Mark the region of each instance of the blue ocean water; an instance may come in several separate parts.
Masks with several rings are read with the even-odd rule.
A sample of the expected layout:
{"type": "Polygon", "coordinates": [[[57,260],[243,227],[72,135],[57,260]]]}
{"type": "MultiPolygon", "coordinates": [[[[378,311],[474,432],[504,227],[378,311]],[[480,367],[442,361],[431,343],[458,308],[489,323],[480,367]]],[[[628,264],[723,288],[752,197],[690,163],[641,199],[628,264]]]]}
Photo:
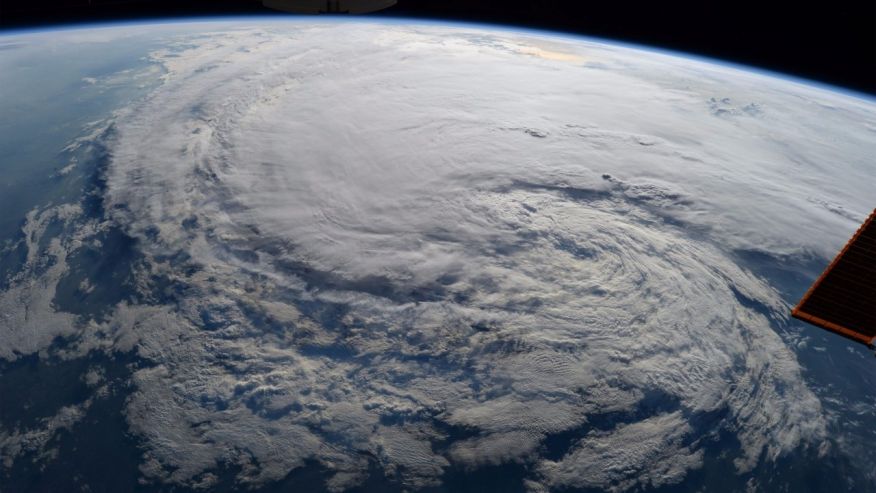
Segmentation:
{"type": "MultiPolygon", "coordinates": [[[[0,103],[0,153],[3,157],[0,202],[0,241],[20,235],[20,227],[28,211],[52,203],[74,201],[99,185],[95,180],[102,162],[101,150],[88,147],[65,151],[68,144],[108,117],[114,109],[146,94],[158,77],[137,78],[153,67],[144,57],[160,44],[147,38],[129,44],[107,44],[83,57],[79,46],[54,44],[48,38],[38,50],[10,42],[0,52],[0,64],[15,69],[0,72],[0,87],[4,87],[0,103]],[[92,84],[89,79],[102,80],[124,74],[116,84],[92,84]]],[[[0,395],[22,397],[5,400],[0,407],[0,422],[22,424],[54,414],[62,406],[81,402],[88,396],[76,376],[95,366],[103,368],[118,391],[94,405],[75,433],[63,433],[56,444],[59,459],[46,469],[31,464],[26,456],[3,480],[12,491],[60,491],[73,485],[86,485],[93,491],[169,491],[165,486],[138,484],[139,440],[128,434],[123,412],[129,373],[143,363],[130,354],[109,358],[97,356],[72,361],[42,360],[33,356],[0,366],[0,395]]],[[[700,491],[706,484],[709,491],[741,491],[751,478],[758,478],[761,485],[775,484],[824,491],[856,474],[852,465],[839,460],[816,471],[807,466],[817,459],[806,454],[761,467],[745,475],[735,474],[726,461],[719,460],[722,450],[739,447],[730,436],[715,436],[702,469],[692,472],[683,484],[662,488],[666,491],[700,491]]],[[[839,397],[873,385],[859,349],[848,350],[846,342],[819,332],[813,345],[797,350],[812,386],[831,389],[839,397]],[[855,357],[839,360],[828,356],[849,352],[855,357]],[[845,379],[846,374],[862,375],[862,381],[845,379]]],[[[82,278],[101,279],[101,262],[110,267],[130,260],[131,247],[117,230],[104,238],[113,248],[71,259],[71,277],[62,283],[56,302],[60,309],[93,316],[126,295],[124,281],[112,285],[112,271],[103,283],[107,292],[84,303],[76,298],[76,287],[82,278]]],[[[437,491],[523,491],[522,479],[530,472],[525,464],[507,464],[473,471],[450,469],[437,491]]],[[[771,278],[790,300],[798,299],[825,259],[799,259],[778,269],[774,258],[761,258],[751,252],[739,252],[750,269],[771,278]]],[[[319,490],[329,472],[314,463],[259,491],[319,490]]],[[[374,467],[371,477],[358,491],[400,491],[401,487],[374,467]]],[[[214,491],[231,491],[240,486],[235,483],[236,468],[224,465],[217,473],[221,481],[214,491]]],[[[570,442],[579,439],[583,431],[577,430],[548,438],[544,447],[565,450],[570,442]]],[[[13,267],[20,258],[12,255],[0,260],[0,273],[13,267]]],[[[651,402],[656,407],[673,405],[656,394],[651,402]]],[[[446,430],[452,439],[464,435],[466,430],[446,430]]],[[[710,416],[703,416],[702,426],[707,429],[710,416]]],[[[51,38],[51,31],[33,34],[51,38]]],[[[171,491],[195,491],[176,487],[171,491]]]]}

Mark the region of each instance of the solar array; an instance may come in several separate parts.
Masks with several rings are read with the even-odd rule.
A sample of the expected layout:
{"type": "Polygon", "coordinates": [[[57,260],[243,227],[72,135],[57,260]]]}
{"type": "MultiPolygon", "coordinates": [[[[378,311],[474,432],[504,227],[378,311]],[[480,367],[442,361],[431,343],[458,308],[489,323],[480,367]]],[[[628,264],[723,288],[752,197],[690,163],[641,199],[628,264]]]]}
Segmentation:
{"type": "Polygon", "coordinates": [[[872,347],[876,334],[876,209],[804,296],[792,313],[794,317],[872,347]]]}

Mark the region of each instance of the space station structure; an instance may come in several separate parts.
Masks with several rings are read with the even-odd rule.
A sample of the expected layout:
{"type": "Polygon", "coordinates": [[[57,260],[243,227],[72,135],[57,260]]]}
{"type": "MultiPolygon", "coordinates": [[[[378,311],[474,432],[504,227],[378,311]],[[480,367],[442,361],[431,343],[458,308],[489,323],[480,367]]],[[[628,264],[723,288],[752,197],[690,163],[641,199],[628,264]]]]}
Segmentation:
{"type": "Polygon", "coordinates": [[[807,292],[792,312],[791,316],[875,349],[876,333],[876,209],[869,217],[807,292]]]}
{"type": "Polygon", "coordinates": [[[362,14],[381,10],[392,6],[396,4],[398,0],[263,0],[262,2],[265,7],[275,10],[301,14],[362,14]]]}

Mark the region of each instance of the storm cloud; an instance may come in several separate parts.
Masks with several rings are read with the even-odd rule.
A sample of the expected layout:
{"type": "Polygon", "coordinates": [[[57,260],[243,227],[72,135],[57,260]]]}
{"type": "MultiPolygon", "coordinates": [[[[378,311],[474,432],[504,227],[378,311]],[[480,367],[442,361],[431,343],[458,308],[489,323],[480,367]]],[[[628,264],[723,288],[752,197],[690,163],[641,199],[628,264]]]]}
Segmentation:
{"type": "MultiPolygon", "coordinates": [[[[677,483],[702,464],[707,441],[700,424],[709,416],[715,433],[731,433],[740,444],[733,463],[739,472],[803,446],[819,449],[827,427],[820,403],[804,383],[796,359],[770,325],[788,310],[775,288],[736,262],[735,250],[830,253],[833,246],[815,238],[845,229],[864,213],[872,132],[863,124],[825,144],[804,137],[822,133],[832,119],[876,122],[873,107],[782,81],[687,60],[577,40],[455,28],[338,24],[285,24],[207,32],[182,38],[151,57],[164,71],[162,84],[144,99],[118,112],[99,139],[111,156],[105,174],[103,227],[119,227],[134,240],[144,260],[136,274],[145,290],[160,282],[175,286],[171,302],[120,303],[106,319],[91,322],[88,338],[107,351],[134,351],[152,364],[135,372],[125,417],[146,447],[141,472],[152,481],[210,486],[221,463],[240,466],[239,480],[253,486],[280,479],[311,460],[334,472],[327,486],[338,491],[360,484],[373,465],[412,489],[437,484],[448,467],[470,468],[512,462],[533,464],[529,485],[533,490],[568,487],[624,489],[677,483]],[[845,204],[828,204],[812,183],[852,187],[845,204]],[[546,457],[544,442],[565,432],[577,435],[558,456],[546,457]],[[822,161],[844,157],[850,172],[839,181],[822,161]]],[[[25,342],[16,332],[10,340],[27,352],[47,343],[60,329],[25,342]]],[[[0,294],[0,306],[21,298],[22,286],[0,294]]]]}

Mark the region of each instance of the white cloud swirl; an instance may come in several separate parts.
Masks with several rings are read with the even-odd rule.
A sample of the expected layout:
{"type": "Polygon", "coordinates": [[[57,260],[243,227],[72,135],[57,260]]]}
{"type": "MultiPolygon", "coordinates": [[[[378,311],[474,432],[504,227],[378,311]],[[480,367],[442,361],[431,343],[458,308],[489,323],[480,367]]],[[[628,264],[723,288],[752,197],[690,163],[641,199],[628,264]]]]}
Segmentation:
{"type": "MultiPolygon", "coordinates": [[[[787,217],[804,215],[815,232],[837,232],[867,210],[863,199],[827,209],[808,185],[830,174],[810,161],[839,151],[798,136],[823,131],[814,118],[875,120],[872,107],[783,83],[690,61],[582,42],[445,28],[297,24],[203,34],[153,56],[166,70],[164,84],[115,120],[106,202],[113,219],[136,238],[150,262],[149,275],[162,275],[182,286],[173,306],[160,307],[119,306],[104,330],[155,364],[138,372],[126,417],[149,448],[142,471],[154,480],[209,485],[219,464],[238,464],[242,481],[261,485],[313,460],[335,472],[328,487],[340,491],[361,481],[370,460],[411,488],[437,484],[446,468],[523,461],[535,463],[532,488],[657,486],[676,483],[702,464],[704,442],[695,421],[714,412],[718,429],[735,434],[741,445],[736,464],[739,471],[824,439],[825,425],[819,402],[802,382],[798,364],[769,325],[787,309],[772,287],[734,262],[736,248],[828,250],[800,233],[787,217]],[[560,459],[542,458],[540,447],[547,436],[581,430],[560,459]],[[781,180],[790,168],[800,170],[800,184],[781,180]]],[[[848,186],[864,188],[872,130],[844,125],[842,154],[849,164],[848,186]]]]}

